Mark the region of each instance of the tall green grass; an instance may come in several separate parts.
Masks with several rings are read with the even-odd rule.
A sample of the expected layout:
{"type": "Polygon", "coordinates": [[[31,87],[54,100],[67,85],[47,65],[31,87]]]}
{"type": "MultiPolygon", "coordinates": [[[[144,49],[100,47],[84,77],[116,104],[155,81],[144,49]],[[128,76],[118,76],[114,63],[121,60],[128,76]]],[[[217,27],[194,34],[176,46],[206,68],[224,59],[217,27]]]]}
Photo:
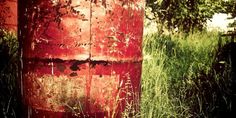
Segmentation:
{"type": "Polygon", "coordinates": [[[0,117],[3,118],[16,118],[18,114],[19,113],[17,109],[19,108],[19,97],[17,91],[18,91],[17,82],[17,81],[19,77],[18,70],[19,60],[18,47],[18,42],[15,34],[8,32],[4,30],[0,29],[0,117]]]}
{"type": "Polygon", "coordinates": [[[206,74],[210,73],[211,68],[215,58],[215,55],[218,43],[218,32],[196,32],[196,33],[187,35],[183,34],[167,35],[158,36],[157,34],[146,35],[144,39],[143,46],[144,59],[143,63],[142,86],[141,113],[144,118],[177,118],[198,117],[205,116],[201,113],[205,113],[201,109],[203,104],[200,99],[196,101],[199,97],[196,95],[190,94],[193,89],[199,87],[196,83],[198,76],[202,75],[202,73],[206,74]]]}

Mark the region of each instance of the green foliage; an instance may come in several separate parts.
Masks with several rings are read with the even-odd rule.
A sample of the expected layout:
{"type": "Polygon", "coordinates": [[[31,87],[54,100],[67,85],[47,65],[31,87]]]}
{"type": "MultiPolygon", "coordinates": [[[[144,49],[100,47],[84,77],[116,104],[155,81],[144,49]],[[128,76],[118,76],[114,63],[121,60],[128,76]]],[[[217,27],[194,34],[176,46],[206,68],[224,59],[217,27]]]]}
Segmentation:
{"type": "Polygon", "coordinates": [[[236,17],[236,1],[234,0],[228,0],[224,2],[223,1],[224,11],[221,11],[227,13],[228,13],[232,15],[232,17],[236,17]]]}
{"type": "Polygon", "coordinates": [[[165,28],[166,28],[171,31],[173,31],[173,29],[178,28],[180,32],[181,31],[187,32],[192,32],[195,30],[202,30],[207,20],[211,18],[214,14],[214,13],[218,12],[223,8],[220,3],[222,2],[219,0],[168,0],[147,0],[147,7],[150,9],[151,13],[146,12],[146,17],[152,20],[154,20],[159,24],[161,24],[160,29],[165,28]]]}
{"type": "Polygon", "coordinates": [[[144,42],[145,46],[144,47],[144,58],[143,64],[142,79],[142,89],[141,108],[142,111],[141,114],[144,118],[159,118],[176,117],[180,117],[179,113],[177,113],[175,109],[175,105],[170,101],[172,100],[170,97],[168,93],[169,89],[168,76],[164,66],[167,58],[163,49],[158,48],[156,48],[160,46],[153,39],[158,38],[155,36],[146,36],[144,42]]]}
{"type": "Polygon", "coordinates": [[[19,59],[18,50],[18,42],[16,38],[16,35],[0,29],[0,108],[1,112],[0,113],[0,117],[5,118],[16,118],[18,113],[17,110],[19,102],[18,100],[19,100],[18,92],[16,91],[20,90],[17,88],[17,79],[19,79],[18,70],[19,59]]]}
{"type": "Polygon", "coordinates": [[[141,113],[144,118],[155,118],[172,117],[177,118],[200,117],[216,117],[218,112],[221,109],[217,108],[222,101],[224,97],[219,91],[222,91],[223,85],[216,84],[221,82],[218,74],[217,76],[212,69],[212,64],[215,60],[216,51],[218,43],[218,33],[214,32],[198,32],[188,35],[182,34],[178,34],[170,36],[161,35],[155,34],[145,36],[143,45],[144,55],[143,67],[142,84],[142,101],[141,107],[142,113],[141,113]]]}

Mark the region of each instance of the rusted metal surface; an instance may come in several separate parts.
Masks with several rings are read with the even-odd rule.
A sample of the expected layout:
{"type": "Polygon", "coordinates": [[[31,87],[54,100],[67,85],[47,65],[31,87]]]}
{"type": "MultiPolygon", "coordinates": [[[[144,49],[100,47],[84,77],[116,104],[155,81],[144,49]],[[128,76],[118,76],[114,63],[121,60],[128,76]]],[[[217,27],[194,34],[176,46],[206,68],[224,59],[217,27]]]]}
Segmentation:
{"type": "Polygon", "coordinates": [[[141,55],[142,51],[141,47],[142,45],[143,19],[143,14],[144,0],[114,0],[116,1],[111,0],[107,0],[104,4],[103,1],[99,1],[98,0],[96,4],[92,4],[91,33],[91,42],[95,45],[92,45],[91,50],[91,60],[102,60],[106,59],[109,61],[139,61],[142,59],[141,55]]]}
{"type": "Polygon", "coordinates": [[[31,58],[39,58],[43,59],[54,58],[58,58],[64,60],[69,60],[73,59],[80,60],[84,60],[89,59],[90,37],[90,1],[86,0],[33,0],[29,1],[21,0],[27,3],[24,10],[24,11],[27,16],[25,16],[28,23],[23,26],[26,33],[27,40],[23,40],[24,45],[24,57],[31,58]]]}
{"type": "Polygon", "coordinates": [[[5,29],[10,31],[15,32],[17,31],[17,0],[1,0],[0,3],[0,27],[1,29],[5,29]]]}
{"type": "Polygon", "coordinates": [[[131,115],[138,114],[139,110],[140,90],[140,85],[142,58],[142,40],[143,28],[144,0],[59,0],[20,0],[20,12],[19,20],[21,20],[19,34],[23,49],[23,67],[22,92],[25,103],[29,110],[27,115],[34,118],[37,117],[95,117],[122,117],[125,113],[131,115]]]}

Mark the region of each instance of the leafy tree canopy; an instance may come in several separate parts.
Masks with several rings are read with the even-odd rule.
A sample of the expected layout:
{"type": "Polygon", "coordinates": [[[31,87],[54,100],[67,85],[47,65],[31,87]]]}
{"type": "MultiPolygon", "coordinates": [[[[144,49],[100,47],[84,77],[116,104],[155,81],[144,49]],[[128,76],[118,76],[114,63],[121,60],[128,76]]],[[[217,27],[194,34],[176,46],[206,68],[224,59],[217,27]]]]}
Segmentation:
{"type": "Polygon", "coordinates": [[[232,17],[236,17],[236,1],[234,0],[228,0],[224,2],[223,3],[224,8],[225,8],[223,12],[231,14],[232,17]]]}
{"type": "Polygon", "coordinates": [[[165,28],[169,30],[169,31],[173,31],[173,29],[178,28],[179,31],[183,31],[187,33],[196,30],[202,30],[208,19],[212,18],[212,16],[216,13],[221,11],[225,9],[222,5],[223,0],[147,0],[147,4],[146,5],[147,7],[150,11],[150,13],[146,12],[146,16],[147,18],[155,21],[159,24],[161,24],[162,25],[158,28],[165,28]]]}
{"type": "MultiPolygon", "coordinates": [[[[236,1],[234,0],[227,0],[229,1],[225,1],[223,4],[224,8],[225,8],[223,12],[231,15],[232,17],[231,16],[232,19],[236,17],[236,1]]],[[[236,27],[236,20],[234,20],[234,22],[228,25],[231,27],[236,27]]]]}

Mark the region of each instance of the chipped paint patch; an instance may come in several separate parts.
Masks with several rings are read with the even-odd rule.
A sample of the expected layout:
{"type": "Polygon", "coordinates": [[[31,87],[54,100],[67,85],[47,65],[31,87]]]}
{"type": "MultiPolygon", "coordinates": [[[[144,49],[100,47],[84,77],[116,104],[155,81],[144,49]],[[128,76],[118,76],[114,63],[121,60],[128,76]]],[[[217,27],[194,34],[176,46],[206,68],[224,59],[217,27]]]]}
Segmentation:
{"type": "Polygon", "coordinates": [[[94,100],[92,104],[91,104],[93,108],[92,109],[91,108],[92,112],[101,111],[116,111],[118,103],[119,102],[117,98],[119,95],[118,96],[119,80],[120,79],[119,75],[92,75],[91,90],[91,98],[94,98],[95,102],[94,100]]]}
{"type": "MultiPolygon", "coordinates": [[[[24,75],[25,80],[24,82],[25,98],[27,98],[27,100],[28,104],[35,108],[40,109],[48,110],[50,111],[63,112],[68,111],[69,108],[66,106],[76,107],[75,104],[71,104],[80,102],[79,103],[83,104],[85,96],[86,75],[80,75],[76,77],[58,76],[48,75],[38,76],[37,74],[31,73],[27,73],[29,74],[24,75]]],[[[81,109],[84,110],[83,106],[81,109]]]]}

